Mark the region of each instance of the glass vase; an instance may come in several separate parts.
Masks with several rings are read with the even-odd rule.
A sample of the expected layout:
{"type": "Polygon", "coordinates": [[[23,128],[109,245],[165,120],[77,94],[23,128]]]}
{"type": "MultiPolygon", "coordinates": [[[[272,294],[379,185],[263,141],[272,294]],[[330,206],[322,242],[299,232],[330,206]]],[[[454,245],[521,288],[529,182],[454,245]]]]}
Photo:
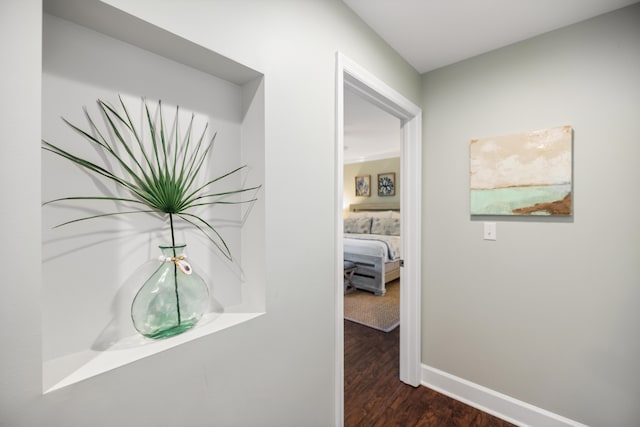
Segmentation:
{"type": "Polygon", "coordinates": [[[162,253],[152,274],[138,291],[131,305],[131,316],[135,329],[147,338],[160,339],[178,335],[194,327],[205,313],[209,310],[210,302],[209,290],[203,279],[195,272],[186,258],[185,252],[186,244],[173,246],[159,246],[162,253]]]}

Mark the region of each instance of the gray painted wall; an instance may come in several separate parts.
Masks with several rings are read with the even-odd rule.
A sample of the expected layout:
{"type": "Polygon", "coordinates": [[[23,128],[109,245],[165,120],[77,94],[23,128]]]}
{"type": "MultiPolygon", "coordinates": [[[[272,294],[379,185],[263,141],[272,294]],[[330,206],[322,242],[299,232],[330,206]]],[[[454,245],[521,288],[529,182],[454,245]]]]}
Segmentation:
{"type": "MultiPolygon", "coordinates": [[[[424,208],[423,362],[535,405],[591,425],[634,426],[640,419],[640,347],[639,338],[640,231],[636,224],[640,121],[640,8],[636,6],[427,74],[423,79],[424,131],[424,208]],[[575,128],[575,215],[570,221],[499,220],[497,242],[482,241],[482,223],[468,216],[468,141],[473,138],[542,128],[570,123],[575,128]]],[[[0,156],[2,247],[0,256],[12,264],[5,269],[0,304],[0,366],[0,425],[21,426],[261,425],[333,425],[333,362],[333,243],[334,137],[334,52],[339,49],[414,102],[420,103],[420,77],[340,2],[227,2],[223,10],[202,1],[194,4],[116,1],[132,13],[266,73],[266,176],[267,316],[127,366],[43,397],[41,393],[41,263],[40,152],[41,2],[14,0],[0,3],[0,45],[6,63],[0,85],[7,101],[0,106],[4,156],[0,156]],[[308,217],[317,220],[310,233],[285,234],[282,230],[307,229],[308,217]],[[319,273],[306,279],[303,293],[299,277],[311,269],[319,273]]]]}
{"type": "Polygon", "coordinates": [[[425,74],[423,81],[424,135],[424,204],[423,363],[553,412],[593,426],[640,426],[640,308],[640,228],[636,217],[640,207],[637,188],[640,177],[640,5],[634,6],[425,74]],[[497,222],[497,242],[482,241],[482,220],[469,217],[469,140],[563,125],[574,126],[574,217],[565,221],[541,218],[491,218],[497,222]]]}
{"type": "Polygon", "coordinates": [[[13,261],[3,275],[0,303],[0,367],[0,426],[35,426],[327,426],[335,424],[334,319],[335,213],[335,134],[335,53],[338,49],[415,102],[420,98],[420,76],[339,1],[272,1],[212,2],[119,2],[133,14],[265,73],[265,178],[266,314],[249,322],[200,339],[46,395],[41,394],[42,344],[41,305],[41,191],[40,154],[41,4],[38,0],[11,0],[0,3],[0,45],[3,56],[2,89],[6,101],[1,105],[2,150],[12,154],[0,156],[0,171],[2,178],[2,259],[13,261]],[[19,208],[10,207],[6,200],[13,200],[19,208]]]}

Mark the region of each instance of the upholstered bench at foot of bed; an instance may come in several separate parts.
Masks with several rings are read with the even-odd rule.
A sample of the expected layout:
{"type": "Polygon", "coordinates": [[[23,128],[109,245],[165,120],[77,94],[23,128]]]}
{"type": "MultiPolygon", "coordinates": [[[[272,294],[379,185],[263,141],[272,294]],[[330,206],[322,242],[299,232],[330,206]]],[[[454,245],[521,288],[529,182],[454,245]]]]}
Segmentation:
{"type": "Polygon", "coordinates": [[[355,289],[352,283],[352,279],[355,272],[356,272],[357,268],[356,264],[350,261],[345,260],[343,268],[344,276],[344,292],[346,293],[351,291],[355,289]]]}

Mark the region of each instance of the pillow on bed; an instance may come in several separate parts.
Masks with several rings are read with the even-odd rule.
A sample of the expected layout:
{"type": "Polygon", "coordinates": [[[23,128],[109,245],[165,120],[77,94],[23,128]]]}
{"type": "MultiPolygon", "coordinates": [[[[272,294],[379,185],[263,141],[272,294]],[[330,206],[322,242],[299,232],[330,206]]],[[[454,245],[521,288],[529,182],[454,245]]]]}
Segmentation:
{"type": "Polygon", "coordinates": [[[362,212],[348,212],[347,218],[358,218],[367,217],[369,213],[364,211],[360,211],[362,212]]]}
{"type": "Polygon", "coordinates": [[[370,217],[362,217],[360,218],[346,218],[344,221],[344,232],[347,233],[366,234],[370,234],[371,230],[371,226],[372,220],[370,217]]]}
{"type": "Polygon", "coordinates": [[[393,235],[400,236],[400,218],[374,218],[372,222],[371,229],[371,234],[389,235],[393,235]]]}

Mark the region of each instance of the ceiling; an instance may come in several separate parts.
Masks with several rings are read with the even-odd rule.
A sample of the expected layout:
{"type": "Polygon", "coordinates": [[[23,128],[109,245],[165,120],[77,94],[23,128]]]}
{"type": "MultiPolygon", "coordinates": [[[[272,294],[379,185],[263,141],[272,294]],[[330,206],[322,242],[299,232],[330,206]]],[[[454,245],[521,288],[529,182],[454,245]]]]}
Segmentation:
{"type": "Polygon", "coordinates": [[[344,163],[354,163],[394,157],[400,157],[401,128],[400,120],[364,99],[357,94],[349,90],[345,90],[344,97],[344,163]]]}
{"type": "MultiPolygon", "coordinates": [[[[638,0],[341,0],[350,8],[421,74],[484,53],[638,2],[638,0]]],[[[400,155],[400,121],[350,92],[345,91],[345,164],[400,155]]]]}
{"type": "Polygon", "coordinates": [[[638,0],[343,0],[353,11],[419,72],[423,73],[502,47],[638,2],[638,0]]]}

